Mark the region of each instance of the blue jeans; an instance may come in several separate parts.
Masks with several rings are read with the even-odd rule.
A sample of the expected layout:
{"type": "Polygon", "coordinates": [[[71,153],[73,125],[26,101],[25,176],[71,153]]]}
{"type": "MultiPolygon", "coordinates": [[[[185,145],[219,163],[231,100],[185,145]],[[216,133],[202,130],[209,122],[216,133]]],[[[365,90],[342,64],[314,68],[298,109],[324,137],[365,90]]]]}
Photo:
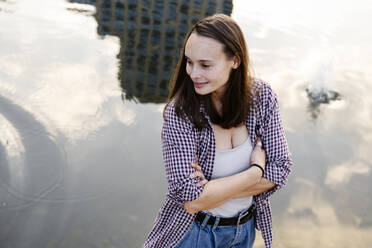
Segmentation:
{"type": "MultiPolygon", "coordinates": [[[[177,248],[244,248],[252,248],[255,238],[255,234],[254,217],[242,225],[236,226],[218,226],[218,217],[214,225],[206,225],[210,215],[207,215],[202,223],[195,221],[192,224],[189,230],[184,237],[176,247],[177,248]]],[[[236,216],[240,216],[245,210],[243,210],[236,216]]]]}

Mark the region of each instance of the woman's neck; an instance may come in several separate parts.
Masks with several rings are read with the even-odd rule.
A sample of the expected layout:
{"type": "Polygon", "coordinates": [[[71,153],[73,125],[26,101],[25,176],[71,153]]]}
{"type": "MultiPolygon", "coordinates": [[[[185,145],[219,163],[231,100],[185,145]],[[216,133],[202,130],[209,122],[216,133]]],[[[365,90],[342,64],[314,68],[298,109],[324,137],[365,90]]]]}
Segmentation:
{"type": "Polygon", "coordinates": [[[222,113],[223,105],[221,100],[212,96],[211,100],[212,100],[213,105],[219,115],[222,116],[222,113]]]}

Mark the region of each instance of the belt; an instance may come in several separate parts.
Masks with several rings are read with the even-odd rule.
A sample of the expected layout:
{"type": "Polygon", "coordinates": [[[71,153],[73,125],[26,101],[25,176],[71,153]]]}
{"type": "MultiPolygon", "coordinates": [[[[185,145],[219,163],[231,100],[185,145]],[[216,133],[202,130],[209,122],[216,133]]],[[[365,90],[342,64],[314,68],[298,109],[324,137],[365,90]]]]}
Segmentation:
{"type": "MultiPolygon", "coordinates": [[[[251,219],[256,213],[256,209],[254,203],[249,209],[239,216],[237,217],[232,217],[226,218],[222,217],[221,216],[217,226],[228,226],[241,225],[245,223],[251,219]]],[[[202,223],[207,215],[206,213],[202,212],[198,212],[197,217],[196,215],[195,221],[202,223]]],[[[211,215],[208,220],[207,225],[214,225],[215,222],[217,217],[211,215]]]]}

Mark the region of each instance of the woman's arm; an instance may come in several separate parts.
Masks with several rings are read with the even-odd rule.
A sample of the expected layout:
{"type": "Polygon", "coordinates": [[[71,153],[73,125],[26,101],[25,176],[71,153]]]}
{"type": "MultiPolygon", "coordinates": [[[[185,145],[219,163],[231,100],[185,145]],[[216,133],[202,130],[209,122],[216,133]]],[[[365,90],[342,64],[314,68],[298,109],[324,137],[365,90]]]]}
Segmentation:
{"type": "Polygon", "coordinates": [[[259,183],[256,184],[250,187],[246,190],[239,193],[233,196],[233,198],[239,198],[252,196],[257,195],[262,193],[273,189],[274,187],[275,189],[276,184],[272,182],[265,178],[262,178],[259,183]]]}
{"type": "MultiPolygon", "coordinates": [[[[205,178],[199,165],[193,163],[190,165],[196,169],[196,171],[190,175],[191,178],[200,177],[201,181],[199,185],[205,184],[202,194],[196,199],[192,201],[188,201],[184,203],[184,207],[187,212],[191,214],[195,213],[201,210],[211,209],[216,207],[235,197],[235,196],[243,193],[249,191],[251,187],[259,183],[262,177],[262,172],[257,166],[253,166],[242,172],[226,177],[215,179],[208,182],[205,178]]],[[[266,155],[264,150],[262,149],[262,145],[255,145],[255,146],[252,152],[250,162],[253,163],[265,166],[265,159],[266,155]]],[[[257,144],[261,144],[261,140],[259,138],[257,144]]]]}
{"type": "MultiPolygon", "coordinates": [[[[218,189],[216,185],[212,184],[223,184],[224,181],[214,182],[221,179],[211,180],[208,186],[205,187],[204,191],[201,196],[201,197],[194,201],[186,202],[184,206],[186,211],[192,214],[198,211],[202,210],[211,209],[219,206],[223,204],[230,199],[247,197],[257,195],[275,188],[276,184],[270,181],[265,178],[261,178],[258,183],[253,184],[246,189],[239,191],[236,195],[230,194],[232,191],[228,191],[224,194],[221,192],[218,193],[218,189]],[[217,197],[212,198],[213,196],[214,193],[219,194],[217,197]],[[213,199],[207,199],[211,198],[213,199]]],[[[224,179],[227,181],[230,179],[226,178],[224,179]]],[[[202,182],[206,180],[204,179],[202,182]]],[[[207,182],[205,185],[209,183],[207,182]]]]}
{"type": "Polygon", "coordinates": [[[192,201],[185,202],[184,207],[188,213],[193,214],[201,210],[211,209],[216,207],[233,198],[237,195],[249,190],[249,188],[256,184],[258,184],[262,177],[262,173],[260,169],[256,167],[252,167],[242,172],[228,177],[212,180],[205,184],[204,189],[200,197],[192,201]]]}
{"type": "Polygon", "coordinates": [[[263,82],[259,95],[260,102],[258,108],[261,115],[259,127],[256,132],[262,139],[266,154],[266,169],[263,177],[274,183],[275,187],[272,189],[265,192],[259,196],[266,199],[276,191],[286,185],[291,169],[292,162],[288,148],[288,146],[281,118],[279,105],[277,97],[275,93],[267,83],[263,82]]]}

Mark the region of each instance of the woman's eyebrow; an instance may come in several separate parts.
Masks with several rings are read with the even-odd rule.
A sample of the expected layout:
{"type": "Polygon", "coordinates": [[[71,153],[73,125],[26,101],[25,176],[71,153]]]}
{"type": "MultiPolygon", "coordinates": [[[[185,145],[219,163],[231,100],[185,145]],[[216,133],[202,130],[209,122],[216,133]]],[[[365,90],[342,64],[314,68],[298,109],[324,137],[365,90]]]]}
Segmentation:
{"type": "MultiPolygon", "coordinates": [[[[212,62],[212,60],[204,59],[202,59],[197,61],[201,62],[212,62]]],[[[187,55],[184,55],[186,59],[191,60],[187,55]]]]}

